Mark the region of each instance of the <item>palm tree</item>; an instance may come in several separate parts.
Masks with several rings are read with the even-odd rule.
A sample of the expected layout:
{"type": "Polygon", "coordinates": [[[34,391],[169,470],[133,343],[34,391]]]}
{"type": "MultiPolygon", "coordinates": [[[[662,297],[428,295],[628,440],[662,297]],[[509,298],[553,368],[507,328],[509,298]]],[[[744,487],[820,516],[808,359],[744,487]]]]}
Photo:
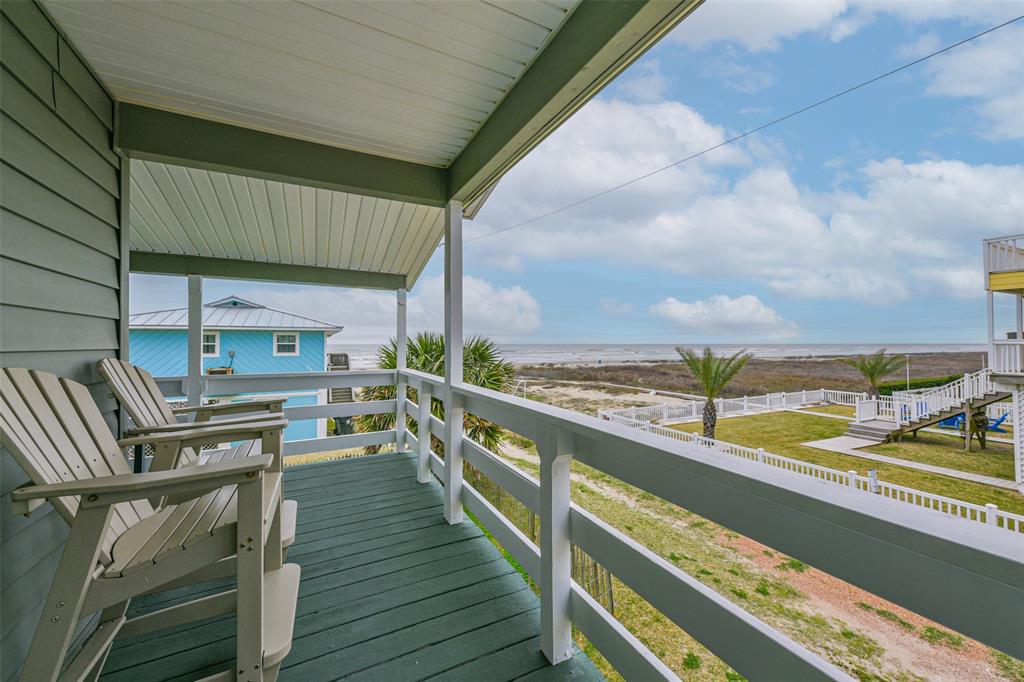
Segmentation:
{"type": "MultiPolygon", "coordinates": [[[[464,341],[463,379],[466,383],[498,391],[509,391],[514,384],[515,374],[514,366],[503,358],[492,340],[477,336],[464,341]]],[[[407,346],[407,366],[411,369],[440,376],[444,376],[445,340],[442,334],[422,332],[409,339],[407,346]]],[[[472,415],[465,415],[464,428],[468,436],[490,450],[496,451],[500,448],[503,430],[497,425],[472,415]]],[[[353,421],[356,431],[369,432],[395,429],[395,413],[357,416],[353,421]]],[[[382,369],[394,369],[397,365],[397,341],[392,339],[377,350],[377,366],[382,369]]],[[[361,392],[361,400],[394,400],[397,390],[395,386],[365,387],[361,392]]],[[[444,420],[444,407],[439,395],[432,400],[431,413],[440,419],[444,420]]],[[[443,453],[443,443],[433,438],[432,447],[438,453],[443,453]]],[[[409,389],[411,400],[419,402],[415,389],[409,389]]],[[[378,445],[366,448],[370,452],[379,452],[378,445]]],[[[406,426],[411,429],[411,422],[406,426]]]]}
{"type": "Polygon", "coordinates": [[[884,348],[870,355],[862,355],[851,358],[839,358],[839,361],[857,369],[868,383],[868,394],[870,399],[877,399],[880,395],[879,384],[884,377],[893,373],[901,367],[904,358],[887,354],[884,348]]]}
{"type": "Polygon", "coordinates": [[[703,411],[703,435],[708,438],[714,438],[717,421],[717,410],[714,402],[722,393],[728,384],[753,356],[744,349],[728,357],[714,355],[709,347],[704,348],[703,353],[699,355],[691,349],[675,347],[695,380],[702,386],[706,399],[703,411]]]}

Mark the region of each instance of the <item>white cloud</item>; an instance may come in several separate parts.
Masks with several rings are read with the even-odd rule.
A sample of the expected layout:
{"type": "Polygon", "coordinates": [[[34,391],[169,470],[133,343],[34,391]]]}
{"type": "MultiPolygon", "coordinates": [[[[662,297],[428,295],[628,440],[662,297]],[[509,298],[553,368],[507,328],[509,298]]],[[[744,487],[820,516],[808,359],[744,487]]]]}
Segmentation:
{"type": "Polygon", "coordinates": [[[682,333],[700,338],[712,336],[726,336],[732,338],[773,339],[794,337],[799,331],[795,323],[782,317],[777,311],[767,306],[756,296],[744,295],[733,298],[719,294],[704,300],[685,302],[669,297],[651,307],[650,312],[669,322],[682,333]]]}
{"type": "Polygon", "coordinates": [[[951,19],[970,24],[992,24],[1006,20],[1019,13],[1017,3],[1001,0],[963,2],[958,0],[716,0],[706,2],[672,32],[669,39],[695,49],[704,49],[716,43],[728,43],[740,46],[750,52],[775,51],[783,41],[805,33],[818,33],[835,42],[848,38],[876,19],[895,19],[912,24],[951,19]]]}
{"type": "Polygon", "coordinates": [[[606,298],[601,300],[600,305],[602,311],[607,314],[612,315],[623,315],[631,313],[634,308],[633,304],[616,300],[614,299],[606,298]]]}
{"type": "Polygon", "coordinates": [[[726,54],[710,57],[702,63],[702,75],[718,80],[726,87],[750,95],[773,85],[775,81],[773,73],[765,67],[753,67],[742,63],[730,49],[726,54]]]}
{"type": "MultiPolygon", "coordinates": [[[[261,285],[250,285],[239,289],[238,295],[277,308],[342,325],[345,330],[334,338],[335,343],[377,343],[395,335],[396,327],[396,293],[364,289],[338,289],[323,287],[280,287],[261,285]]],[[[468,276],[463,279],[464,325],[466,336],[480,334],[507,341],[527,336],[541,327],[541,307],[528,291],[519,286],[498,287],[485,280],[468,276]]],[[[410,333],[421,330],[442,331],[444,315],[444,284],[441,276],[422,279],[407,301],[407,317],[410,333]]]]}
{"type": "Polygon", "coordinates": [[[976,102],[976,111],[980,119],[978,129],[980,136],[995,140],[1024,139],[1024,62],[1022,48],[1024,44],[1024,26],[1010,26],[927,62],[926,71],[929,82],[926,91],[930,95],[972,99],[976,102]]]}
{"type": "Polygon", "coordinates": [[[668,79],[662,71],[658,60],[649,58],[640,62],[632,67],[617,83],[618,88],[627,98],[641,102],[661,100],[669,84],[668,79]]]}
{"type": "MultiPolygon", "coordinates": [[[[476,258],[514,254],[530,258],[598,258],[701,277],[751,280],[788,296],[822,299],[850,299],[889,305],[937,290],[934,272],[952,272],[976,261],[981,237],[1024,231],[1024,165],[971,164],[957,160],[933,159],[913,163],[892,158],[826,172],[839,174],[841,182],[834,191],[816,192],[798,186],[785,167],[787,151],[771,144],[734,145],[720,158],[700,158],[549,218],[468,245],[476,258]]],[[[593,102],[509,173],[479,218],[467,226],[467,234],[482,234],[552,210],[683,157],[697,146],[709,146],[724,138],[725,132],[680,103],[629,103],[615,100],[593,102]]]]}

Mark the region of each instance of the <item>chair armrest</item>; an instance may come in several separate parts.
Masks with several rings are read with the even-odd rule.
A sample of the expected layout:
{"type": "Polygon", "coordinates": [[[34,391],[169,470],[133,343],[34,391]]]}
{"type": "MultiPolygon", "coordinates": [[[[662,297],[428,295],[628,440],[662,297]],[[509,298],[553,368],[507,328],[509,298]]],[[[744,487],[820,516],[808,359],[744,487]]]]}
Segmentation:
{"type": "Polygon", "coordinates": [[[263,414],[252,414],[201,422],[184,422],[147,426],[137,426],[124,430],[127,435],[138,435],[150,433],[157,433],[178,432],[186,430],[217,425],[234,424],[258,421],[264,421],[273,417],[265,413],[263,414]]]}
{"type": "Polygon", "coordinates": [[[230,414],[262,410],[270,412],[280,411],[282,404],[288,400],[285,396],[278,398],[256,399],[252,400],[194,406],[186,406],[172,409],[173,414],[185,414],[202,411],[214,414],[230,414]]]}
{"type": "Polygon", "coordinates": [[[179,495],[190,493],[194,496],[232,484],[244,483],[259,478],[262,472],[269,469],[274,459],[273,455],[267,454],[212,464],[186,467],[167,471],[109,476],[51,484],[18,488],[11,492],[12,503],[25,503],[34,500],[73,496],[81,497],[80,506],[84,508],[98,507],[128,501],[174,494],[179,495]]]}
{"type": "Polygon", "coordinates": [[[263,432],[287,428],[288,420],[283,418],[257,420],[219,425],[215,422],[198,426],[191,424],[192,428],[175,430],[164,433],[154,433],[122,439],[117,442],[120,447],[177,442],[182,447],[206,443],[260,438],[263,432]]]}

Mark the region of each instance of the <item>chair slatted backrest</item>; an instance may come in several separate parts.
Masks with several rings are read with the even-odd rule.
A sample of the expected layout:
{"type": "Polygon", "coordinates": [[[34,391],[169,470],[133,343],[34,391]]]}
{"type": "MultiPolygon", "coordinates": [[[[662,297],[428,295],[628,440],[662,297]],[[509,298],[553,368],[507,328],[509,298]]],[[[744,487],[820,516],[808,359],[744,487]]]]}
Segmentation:
{"type": "MultiPolygon", "coordinates": [[[[146,370],[116,358],[105,358],[97,363],[98,370],[107,382],[118,401],[127,411],[133,422],[140,427],[160,426],[177,423],[177,419],[151,374],[146,370]]],[[[188,463],[198,460],[197,454],[193,448],[184,448],[179,456],[180,463],[188,463]]]]}
{"type": "MultiPolygon", "coordinates": [[[[14,368],[3,368],[0,378],[0,440],[35,484],[40,485],[132,473],[107,424],[86,387],[82,385],[47,372],[14,368]]],[[[127,528],[152,515],[154,510],[147,500],[118,503],[114,508],[103,552],[107,557],[114,540],[127,528]]],[[[66,497],[51,500],[59,513],[70,523],[78,510],[78,498],[66,497]]]]}

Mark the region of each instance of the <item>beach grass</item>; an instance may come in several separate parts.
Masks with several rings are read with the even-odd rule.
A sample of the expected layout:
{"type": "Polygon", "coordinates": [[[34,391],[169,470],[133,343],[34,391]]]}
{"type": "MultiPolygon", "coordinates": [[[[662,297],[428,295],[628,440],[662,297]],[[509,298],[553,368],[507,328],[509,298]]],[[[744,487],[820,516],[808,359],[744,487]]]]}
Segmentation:
{"type": "MultiPolygon", "coordinates": [[[[848,427],[844,420],[793,412],[773,412],[761,414],[723,419],[718,422],[716,435],[718,439],[750,447],[760,447],[769,452],[844,471],[855,470],[861,473],[874,468],[882,480],[949,497],[979,504],[994,503],[1001,509],[1020,514],[1024,513],[1024,496],[1016,492],[936,474],[805,446],[801,443],[842,436],[848,427]]],[[[921,433],[916,444],[910,437],[880,454],[990,475],[1012,478],[1012,446],[990,443],[987,451],[974,450],[971,454],[963,453],[956,438],[937,434],[921,433]]],[[[698,433],[703,426],[698,422],[674,425],[669,428],[698,433]]]]}

